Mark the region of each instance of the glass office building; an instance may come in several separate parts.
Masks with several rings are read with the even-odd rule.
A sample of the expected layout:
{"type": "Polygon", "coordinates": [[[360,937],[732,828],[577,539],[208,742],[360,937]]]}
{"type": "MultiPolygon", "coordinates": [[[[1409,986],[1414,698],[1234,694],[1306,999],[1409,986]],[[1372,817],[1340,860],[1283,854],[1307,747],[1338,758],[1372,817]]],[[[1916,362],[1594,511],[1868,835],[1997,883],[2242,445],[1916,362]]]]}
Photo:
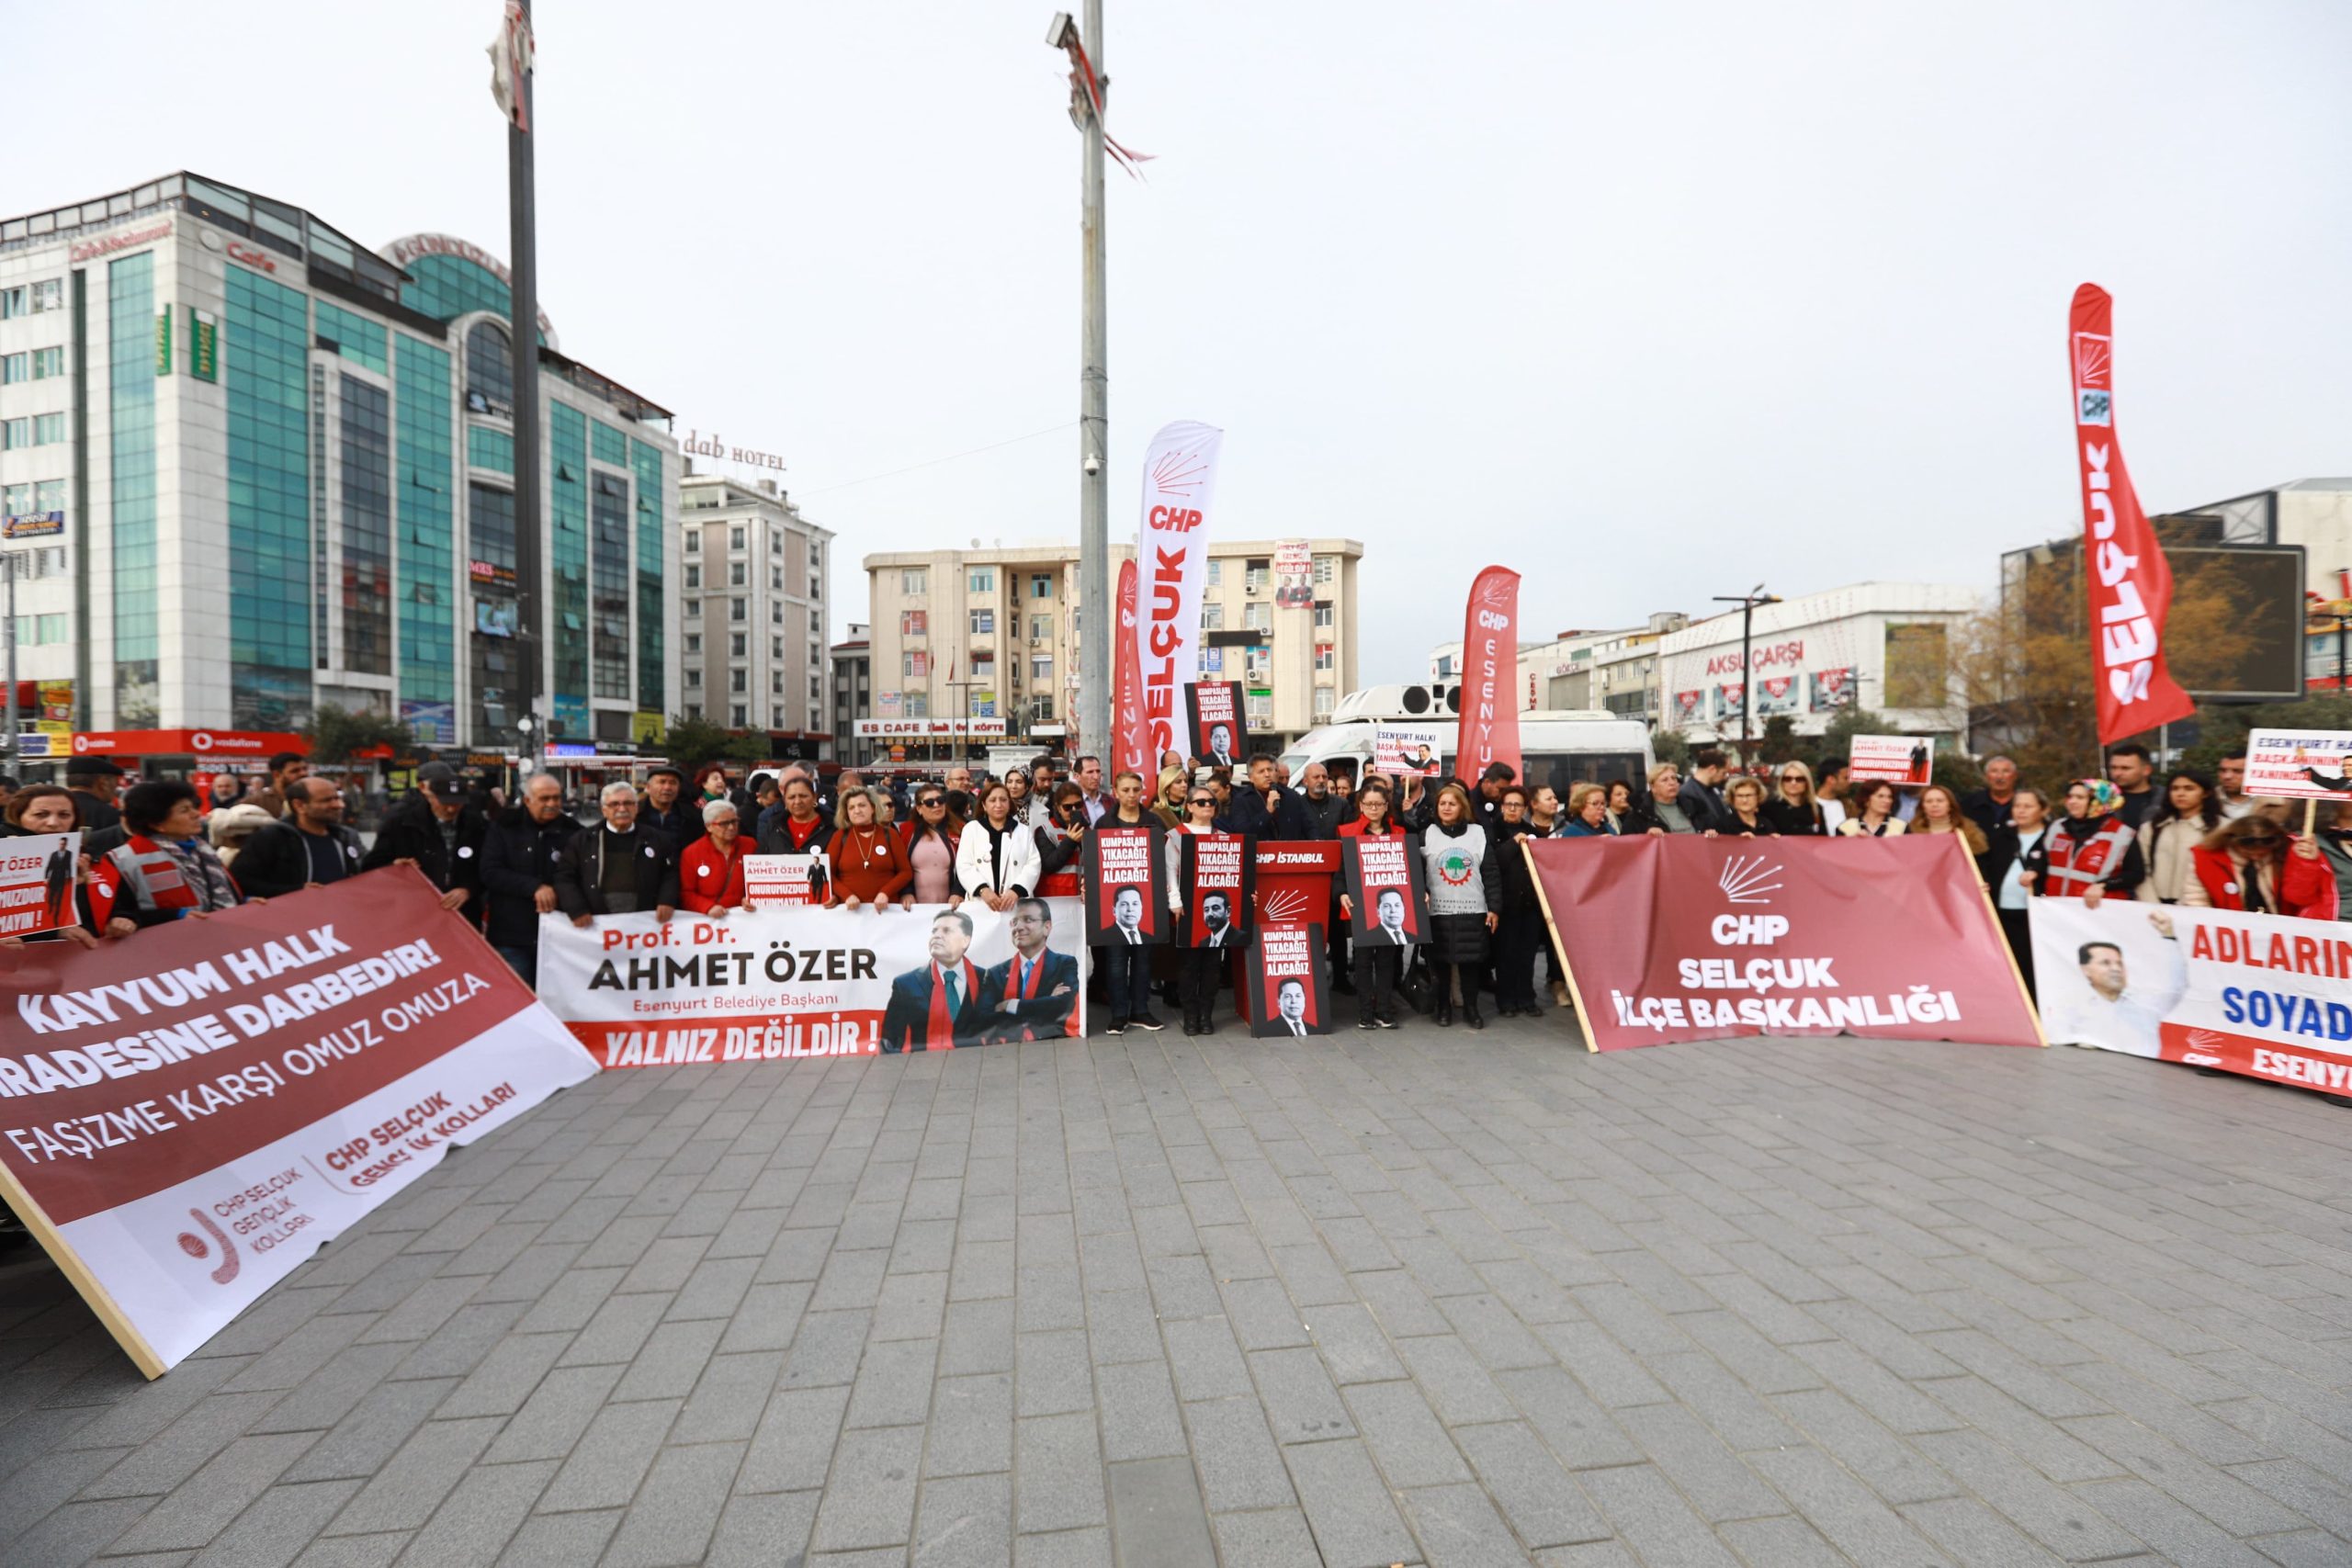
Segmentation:
{"type": "Polygon", "coordinates": [[[682,460],[669,412],[565,354],[543,313],[539,321],[542,516],[516,517],[508,276],[495,256],[455,236],[419,233],[369,252],[303,209],[185,173],[73,207],[0,222],[0,542],[19,556],[19,673],[50,695],[70,690],[74,730],[286,732],[301,728],[322,704],[398,714],[432,748],[521,750],[520,719],[537,714],[540,739],[625,746],[652,737],[680,705],[675,547],[682,460]],[[521,690],[516,542],[526,525],[540,537],[541,691],[521,690]]]}

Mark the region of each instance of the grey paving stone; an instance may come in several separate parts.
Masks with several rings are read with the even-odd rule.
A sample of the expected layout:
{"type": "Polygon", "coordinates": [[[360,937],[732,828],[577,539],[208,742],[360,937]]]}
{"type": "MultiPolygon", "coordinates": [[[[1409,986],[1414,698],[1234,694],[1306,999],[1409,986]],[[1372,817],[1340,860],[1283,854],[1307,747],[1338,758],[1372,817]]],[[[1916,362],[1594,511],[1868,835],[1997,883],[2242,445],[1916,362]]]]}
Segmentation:
{"type": "Polygon", "coordinates": [[[1326,1568],[1381,1568],[1418,1556],[1417,1549],[1361,1441],[1345,1439],[1326,1442],[1295,1444],[1282,1452],[1326,1568]]]}
{"type": "Polygon", "coordinates": [[[1251,1376],[1278,1444],[1354,1436],[1354,1427],[1317,1354],[1308,1348],[1255,1352],[1247,1358],[1251,1376]]]}
{"type": "MultiPolygon", "coordinates": [[[[112,1550],[125,1553],[200,1548],[213,1540],[249,1504],[265,1495],[315,1438],[304,1433],[242,1438],[220,1451],[113,1544],[112,1550]]],[[[315,1517],[315,1497],[302,1499],[313,1506],[301,1513],[312,1534],[324,1521],[323,1516],[315,1517]]]]}
{"type": "Polygon", "coordinates": [[[468,1471],[404,1550],[413,1562],[458,1568],[494,1563],[522,1527],[560,1466],[551,1460],[512,1464],[485,1464],[468,1471]]]}
{"type": "Polygon", "coordinates": [[[1193,1465],[1180,1456],[1110,1463],[1108,1467],[1112,1537],[1119,1562],[1125,1568],[1216,1568],[1216,1561],[1199,1486],[1193,1465]]]}
{"type": "Polygon", "coordinates": [[[1346,1402],[1381,1473],[1392,1490],[1443,1485],[1471,1480],[1469,1466],[1422,1396],[1411,1383],[1402,1382],[1352,1386],[1345,1391],[1346,1402]]]}
{"type": "Polygon", "coordinates": [[[1095,1378],[1095,1404],[1107,1463],[1180,1456],[1188,1451],[1185,1436],[1168,1368],[1163,1361],[1123,1362],[1099,1370],[1095,1378]]]}
{"type": "Polygon", "coordinates": [[[673,1399],[609,1404],[596,1416],[573,1448],[537,1506],[540,1512],[625,1506],[636,1492],[683,1403],[673,1399]]]}
{"type": "MultiPolygon", "coordinates": [[[[933,1391],[924,1465],[926,1476],[950,1476],[1005,1471],[1011,1468],[1013,1422],[1012,1378],[1001,1373],[940,1379],[933,1391]]],[[[816,1467],[816,1483],[822,1484],[822,1469],[816,1467]]],[[[830,1446],[830,1427],[823,1438],[830,1446]]]]}
{"type": "MultiPolygon", "coordinates": [[[[1506,1404],[1498,1415],[1478,1414],[1448,1419],[1453,1424],[1515,1417],[1522,1415],[1560,1461],[1571,1471],[1641,1463],[1645,1455],[1631,1437],[1585,1393],[1580,1384],[1557,1367],[1502,1374],[1502,1383],[1516,1404],[1506,1404]]],[[[1441,1402],[1441,1416],[1448,1414],[1441,1402]]]]}
{"type": "Polygon", "coordinates": [[[853,1391],[845,1424],[851,1427],[921,1424],[929,1409],[937,1348],[935,1340],[904,1340],[868,1344],[853,1391]]]}
{"type": "Polygon", "coordinates": [[[1645,1562],[1676,1564],[1676,1568],[1738,1568],[1737,1562],[1653,1465],[1639,1464],[1589,1471],[1580,1477],[1584,1488],[1626,1545],[1645,1562]]]}
{"type": "Polygon", "coordinates": [[[2144,1480],[2236,1536],[2290,1532],[2314,1523],[2231,1474],[2206,1464],[2140,1424],[2114,1416],[2065,1423],[2069,1431],[2120,1462],[2144,1480]]]}
{"type": "Polygon", "coordinates": [[[1982,1502],[1973,1498],[1954,1497],[1913,1505],[1898,1510],[1905,1519],[1965,1568],[2006,1568],[2012,1564],[2056,1564],[2062,1560],[2036,1544],[1982,1502]]]}
{"type": "Polygon", "coordinates": [[[1097,1568],[1112,1561],[1112,1546],[1107,1527],[1091,1527],[1052,1533],[1024,1534],[1016,1537],[1013,1562],[1016,1568],[1097,1568]]]}
{"type": "Polygon", "coordinates": [[[2087,1483],[2077,1490],[2087,1503],[2172,1561],[2209,1568],[2258,1568],[2266,1560],[2262,1554],[2241,1543],[2203,1516],[2143,1481],[2127,1480],[2087,1483]]]}
{"type": "Polygon", "coordinates": [[[1614,1420],[1680,1490],[1704,1519],[1718,1525],[1736,1519],[1767,1517],[1788,1511],[1782,1500],[1690,1411],[1678,1404],[1657,1404],[1617,1411],[1614,1420]]]}
{"type": "Polygon", "coordinates": [[[1523,1541],[1532,1548],[1603,1540],[1614,1533],[1577,1485],[1525,1424],[1510,1422],[1453,1428],[1451,1437],[1474,1468],[1476,1474],[1523,1541]]]}
{"type": "Polygon", "coordinates": [[[748,1445],[741,1442],[719,1442],[662,1449],[624,1514],[621,1524],[603,1561],[604,1568],[690,1568],[704,1562],[707,1547],[748,1445]]]}
{"type": "Polygon", "coordinates": [[[613,1365],[554,1370],[547,1373],[510,1421],[503,1427],[485,1458],[492,1464],[543,1459],[560,1459],[569,1454],[619,1381],[623,1369],[613,1365]]]}
{"type": "Polygon", "coordinates": [[[1295,1498],[1260,1405],[1252,1396],[1187,1404],[1183,1409],[1193,1456],[1200,1472],[1208,1508],[1214,1514],[1290,1506],[1295,1498]]]}
{"type": "Polygon", "coordinates": [[[1105,1523],[1102,1466],[1094,1419],[1091,1414],[1047,1416],[1015,1422],[1015,1517],[1023,1536],[1105,1523]]]}
{"type": "Polygon", "coordinates": [[[1404,1492],[1401,1502],[1430,1568],[1507,1568],[1527,1562],[1525,1552],[1484,1492],[1476,1484],[1464,1483],[1404,1492]]]}
{"type": "Polygon", "coordinates": [[[499,1568],[573,1568],[597,1561],[620,1521],[618,1509],[536,1516],[526,1520],[497,1561],[499,1568]]]}
{"type": "Polygon", "coordinates": [[[917,1427],[846,1430],[833,1452],[831,1475],[818,1513],[810,1549],[820,1551],[899,1545],[910,1540],[922,1435],[917,1427]]]}
{"type": "Polygon", "coordinates": [[[360,1534],[418,1529],[427,1521],[449,1492],[488,1448],[501,1424],[495,1417],[428,1422],[376,1471],[330,1526],[333,1534],[360,1534]]]}
{"type": "Polygon", "coordinates": [[[707,1549],[707,1568],[773,1568],[803,1556],[810,1536],[820,1494],[815,1491],[764,1495],[735,1495],[728,1500],[719,1515],[707,1549]]]}
{"type": "Polygon", "coordinates": [[[1226,1568],[1289,1568],[1319,1561],[1314,1538],[1303,1514],[1294,1507],[1254,1512],[1217,1515],[1213,1521],[1216,1540],[1226,1568]]]}
{"type": "Polygon", "coordinates": [[[1171,1322],[1163,1320],[1162,1329],[1180,1395],[1187,1401],[1223,1397],[1251,1392],[1248,1371],[1231,1330],[1222,1316],[1171,1322]]]}

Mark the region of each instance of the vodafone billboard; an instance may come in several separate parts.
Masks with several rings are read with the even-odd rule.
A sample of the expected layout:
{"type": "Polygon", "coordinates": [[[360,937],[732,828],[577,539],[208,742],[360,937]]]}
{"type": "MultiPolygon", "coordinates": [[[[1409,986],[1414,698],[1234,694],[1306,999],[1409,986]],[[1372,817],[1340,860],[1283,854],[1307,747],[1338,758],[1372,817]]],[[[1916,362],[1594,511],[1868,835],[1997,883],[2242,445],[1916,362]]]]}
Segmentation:
{"type": "Polygon", "coordinates": [[[296,733],[183,728],[179,729],[76,732],[72,739],[73,754],[113,756],[186,755],[203,757],[265,760],[278,752],[310,753],[310,740],[296,733]]]}

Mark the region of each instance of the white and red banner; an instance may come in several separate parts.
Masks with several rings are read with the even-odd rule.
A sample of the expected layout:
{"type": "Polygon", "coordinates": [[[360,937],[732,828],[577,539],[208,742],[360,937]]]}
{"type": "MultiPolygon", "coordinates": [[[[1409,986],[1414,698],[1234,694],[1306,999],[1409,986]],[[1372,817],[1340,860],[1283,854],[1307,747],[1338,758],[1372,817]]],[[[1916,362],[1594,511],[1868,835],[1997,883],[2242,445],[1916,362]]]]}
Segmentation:
{"type": "Polygon", "coordinates": [[[1381,723],[1375,727],[1374,769],[1395,775],[1415,774],[1427,778],[1438,777],[1442,770],[1442,727],[1434,724],[1423,725],[1381,723]]]}
{"type": "Polygon", "coordinates": [[[821,902],[826,879],[820,856],[809,854],[747,854],[742,861],[746,903],[756,908],[807,907],[821,902]]]}
{"type": "Polygon", "coordinates": [[[80,915],[75,897],[75,874],[83,834],[77,831],[59,834],[20,836],[0,841],[0,937],[23,937],[78,922],[80,915]]]}
{"type": "MultiPolygon", "coordinates": [[[[1203,600],[1221,431],[1196,422],[1178,422],[1162,427],[1154,436],[1144,462],[1142,505],[1136,552],[1136,622],[1133,639],[1147,733],[1145,752],[1151,760],[1170,750],[1182,750],[1181,703],[1184,687],[1197,679],[1203,600]]],[[[1148,780],[1155,771],[1148,766],[1136,769],[1148,780]]]]}
{"type": "Polygon", "coordinates": [[[0,1194],[52,1252],[103,1321],[151,1378],[184,1359],[313,1252],[435,1166],[449,1147],[472,1141],[596,1071],[591,1059],[463,919],[414,869],[392,868],[286,897],[160,927],[90,950],[60,942],[0,951],[0,1194]]]}
{"type": "Polygon", "coordinates": [[[2077,288],[2070,311],[2069,345],[2086,530],[2084,554],[2099,742],[2104,745],[2194,714],[2194,703],[2168,673],[2162,640],[2172,593],[2172,576],[2165,554],[2139,503],[2114,433],[2111,298],[2093,283],[2077,288]]]}
{"type": "Polygon", "coordinates": [[[1600,1051],[1676,1042],[1747,1037],[1851,1035],[2039,1046],[2035,1020],[1973,862],[1958,834],[1849,840],[1667,837],[1524,840],[1545,911],[1566,961],[1589,1049],[1600,1051]]]}
{"type": "Polygon", "coordinates": [[[1121,564],[1117,586],[1119,637],[1114,646],[1114,695],[1109,777],[1123,772],[1134,772],[1148,779],[1156,777],[1156,752],[1151,745],[1151,726],[1146,721],[1137,638],[1136,564],[1131,560],[1121,564]]]}
{"type": "Polygon", "coordinates": [[[972,898],[956,907],[761,909],[713,919],[679,913],[664,925],[650,913],[599,917],[582,929],[558,915],[542,919],[537,978],[548,1007],[602,1066],[617,1067],[798,1060],[953,1048],[1083,1033],[1083,916],[1076,898],[1024,898],[1002,914],[972,898]]]}
{"type": "Polygon", "coordinates": [[[1517,771],[1521,761],[1519,739],[1520,685],[1517,668],[1518,573],[1500,566],[1488,566],[1474,580],[1465,612],[1455,772],[1461,781],[1475,785],[1487,765],[1500,760],[1517,771]]]}
{"type": "Polygon", "coordinates": [[[2311,729],[2301,730],[2255,729],[2247,736],[2244,788],[2247,795],[2340,800],[2352,799],[2352,732],[2311,729]]]}
{"type": "Polygon", "coordinates": [[[2030,910],[2036,980],[2048,1040],[2208,1067],[2340,1096],[2352,1095],[2352,942],[2337,922],[2109,899],[2093,908],[2077,899],[2036,898],[2030,910]]]}
{"type": "Polygon", "coordinates": [[[1849,738],[1849,779],[1853,784],[1881,780],[1908,786],[1925,785],[1931,780],[1934,745],[1932,738],[1859,734],[1849,738]]]}

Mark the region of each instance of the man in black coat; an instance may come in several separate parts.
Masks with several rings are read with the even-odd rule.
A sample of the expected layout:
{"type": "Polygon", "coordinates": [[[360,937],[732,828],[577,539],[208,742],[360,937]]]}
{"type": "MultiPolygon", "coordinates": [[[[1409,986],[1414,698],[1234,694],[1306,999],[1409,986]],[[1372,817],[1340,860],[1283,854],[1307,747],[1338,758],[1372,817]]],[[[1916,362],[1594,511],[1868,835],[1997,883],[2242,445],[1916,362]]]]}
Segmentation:
{"type": "Polygon", "coordinates": [[[558,906],[575,926],[584,927],[598,915],[650,911],[666,923],[680,899],[676,850],[663,834],[638,823],[638,794],[632,785],[617,782],[605,785],[601,800],[603,822],[582,829],[568,841],[557,863],[554,885],[558,906]]]}
{"type": "Polygon", "coordinates": [[[343,823],[345,802],[342,793],[326,778],[304,777],[287,785],[288,818],[256,829],[238,854],[232,874],[246,897],[276,898],[336,882],[359,874],[365,850],[357,834],[343,823]]]}
{"type": "Polygon", "coordinates": [[[684,799],[684,774],[678,768],[664,765],[648,774],[638,816],[639,826],[659,830],[668,840],[673,853],[681,852],[704,831],[700,802],[684,799]]]}
{"type": "Polygon", "coordinates": [[[481,853],[487,940],[526,984],[536,986],[536,960],[540,916],[558,909],[555,884],[558,862],[563,848],[583,827],[562,811],[563,786],[553,775],[538,773],[525,782],[519,804],[505,810],[487,825],[481,853]]]}
{"type": "Polygon", "coordinates": [[[1229,805],[1225,830],[1255,835],[1261,842],[1312,840],[1318,835],[1302,800],[1277,782],[1275,759],[1262,751],[1250,759],[1247,789],[1237,788],[1229,805]]]}
{"type": "Polygon", "coordinates": [[[418,771],[415,791],[388,815],[374,845],[362,861],[362,869],[372,870],[398,863],[413,864],[441,891],[444,908],[459,909],[479,928],[481,920],[482,849],[487,825],[482,814],[467,803],[467,790],[449,764],[432,761],[418,771]]]}
{"type": "Polygon", "coordinates": [[[121,786],[123,770],[108,757],[76,757],[66,764],[65,776],[69,791],[74,801],[82,830],[87,832],[119,826],[122,818],[115,801],[121,786]]]}
{"type": "Polygon", "coordinates": [[[1695,832],[1720,827],[1725,809],[1721,789],[1728,770],[1724,751],[1709,747],[1692,754],[1690,768],[1680,786],[1678,803],[1695,832]]]}
{"type": "Polygon", "coordinates": [[[1476,820],[1491,840],[1502,826],[1501,803],[1503,793],[1515,780],[1515,770],[1510,765],[1498,761],[1488,763],[1482,773],[1473,798],[1476,820]]]}

